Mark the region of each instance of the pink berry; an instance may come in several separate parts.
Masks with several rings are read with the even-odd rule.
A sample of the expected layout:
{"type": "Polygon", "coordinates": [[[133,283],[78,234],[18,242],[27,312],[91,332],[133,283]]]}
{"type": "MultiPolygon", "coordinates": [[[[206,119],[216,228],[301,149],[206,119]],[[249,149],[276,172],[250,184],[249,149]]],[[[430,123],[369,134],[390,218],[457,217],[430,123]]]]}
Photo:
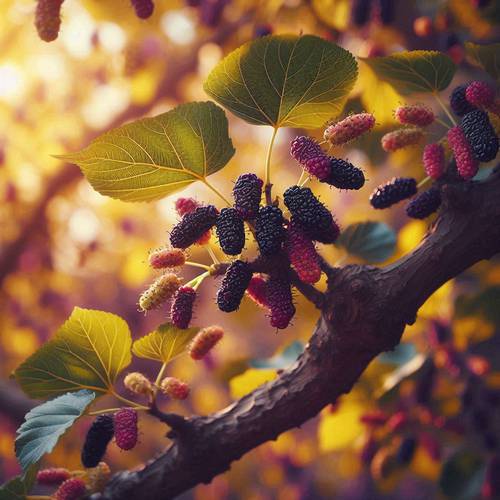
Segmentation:
{"type": "Polygon", "coordinates": [[[407,106],[400,106],[396,109],[395,114],[396,119],[402,124],[413,125],[421,127],[425,127],[429,125],[433,122],[435,118],[434,114],[431,110],[424,106],[418,105],[411,105],[407,106]]]}
{"type": "Polygon", "coordinates": [[[115,439],[117,446],[123,450],[129,450],[135,447],[138,437],[138,428],[137,424],[138,418],[137,413],[135,410],[128,408],[122,408],[114,414],[114,427],[115,439]]]}
{"type": "Polygon", "coordinates": [[[467,86],[465,94],[467,101],[474,106],[482,108],[489,108],[493,103],[495,99],[495,90],[490,85],[485,82],[479,81],[473,81],[467,86]]]}
{"type": "Polygon", "coordinates": [[[321,278],[321,270],[319,257],[316,251],[314,243],[302,230],[298,225],[292,222],[289,227],[287,232],[286,249],[291,263],[302,281],[310,284],[315,283],[321,278]]]}
{"type": "Polygon", "coordinates": [[[324,180],[328,178],[331,173],[331,162],[329,157],[325,154],[321,154],[321,155],[311,158],[305,161],[303,165],[305,170],[310,174],[320,180],[324,180]]]}
{"type": "Polygon", "coordinates": [[[392,152],[405,147],[416,144],[422,139],[424,134],[421,129],[415,128],[402,128],[386,134],[382,137],[381,142],[383,149],[388,152],[392,152]]]}
{"type": "Polygon", "coordinates": [[[199,202],[193,198],[188,198],[180,197],[175,202],[175,208],[179,216],[182,217],[187,214],[195,211],[195,209],[201,206],[199,202]]]}
{"type": "Polygon", "coordinates": [[[210,327],[203,328],[194,338],[189,348],[190,357],[196,360],[200,360],[207,355],[210,350],[222,339],[224,332],[222,328],[218,326],[208,326],[210,327]]]}
{"type": "Polygon", "coordinates": [[[183,250],[174,248],[163,247],[155,250],[151,252],[148,259],[150,266],[154,269],[158,269],[171,268],[183,266],[186,260],[186,256],[183,250]]]}
{"type": "Polygon", "coordinates": [[[261,275],[253,275],[247,288],[246,292],[251,299],[258,305],[264,308],[268,308],[267,296],[266,294],[267,280],[261,275]]]}
{"type": "Polygon", "coordinates": [[[78,478],[71,478],[64,481],[58,489],[53,496],[54,500],[77,500],[84,496],[86,492],[86,488],[85,483],[82,479],[78,478]]]}
{"type": "Polygon", "coordinates": [[[327,127],[324,133],[324,139],[335,145],[340,145],[351,141],[372,129],[375,124],[375,119],[373,115],[369,113],[360,113],[351,115],[338,122],[327,127]]]}
{"type": "Polygon", "coordinates": [[[184,400],[189,396],[190,388],[188,384],[174,377],[167,377],[162,380],[161,384],[161,388],[162,392],[173,399],[184,400]]]}
{"type": "Polygon", "coordinates": [[[429,144],[424,147],[423,156],[423,163],[426,174],[430,177],[435,180],[439,179],[444,173],[445,165],[444,149],[441,145],[437,143],[432,143],[434,144],[429,144]]]}
{"type": "Polygon", "coordinates": [[[68,469],[64,468],[50,468],[41,470],[37,474],[37,483],[45,485],[56,485],[60,484],[70,478],[70,473],[68,469]]]}
{"type": "Polygon", "coordinates": [[[473,178],[477,174],[479,163],[475,158],[471,146],[465,136],[461,127],[455,126],[448,131],[447,136],[448,142],[454,154],[458,172],[461,177],[466,180],[473,178]]]}

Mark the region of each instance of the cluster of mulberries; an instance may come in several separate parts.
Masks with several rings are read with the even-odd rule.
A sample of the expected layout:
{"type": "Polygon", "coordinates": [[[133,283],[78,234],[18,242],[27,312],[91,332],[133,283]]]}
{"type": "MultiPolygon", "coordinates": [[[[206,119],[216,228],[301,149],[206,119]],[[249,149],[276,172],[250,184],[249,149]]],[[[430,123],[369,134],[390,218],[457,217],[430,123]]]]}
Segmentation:
{"type": "Polygon", "coordinates": [[[353,24],[359,27],[364,27],[371,19],[384,25],[391,25],[394,21],[396,13],[396,2],[393,0],[379,0],[375,1],[371,0],[353,0],[351,8],[351,20],[353,24]]]}

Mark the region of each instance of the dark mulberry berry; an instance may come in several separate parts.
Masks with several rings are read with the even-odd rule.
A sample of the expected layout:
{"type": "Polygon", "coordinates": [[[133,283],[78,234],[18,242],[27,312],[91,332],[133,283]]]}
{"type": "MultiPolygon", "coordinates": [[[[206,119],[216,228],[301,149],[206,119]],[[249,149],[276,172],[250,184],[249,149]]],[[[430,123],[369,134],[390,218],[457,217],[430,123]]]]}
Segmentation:
{"type": "Polygon", "coordinates": [[[329,177],[331,173],[331,163],[329,157],[324,154],[306,160],[303,164],[304,169],[311,175],[317,178],[321,181],[323,181],[329,177]]]}
{"type": "Polygon", "coordinates": [[[45,485],[58,485],[71,477],[69,470],[65,468],[50,468],[41,470],[37,474],[37,483],[45,485]]]}
{"type": "Polygon", "coordinates": [[[468,113],[476,109],[476,108],[467,101],[466,96],[466,91],[468,84],[464,84],[456,87],[450,96],[450,105],[454,113],[459,116],[463,116],[468,113]]]}
{"type": "Polygon", "coordinates": [[[131,0],[131,3],[135,11],[138,18],[142,19],[146,19],[150,17],[153,13],[154,9],[154,4],[152,0],[131,0]]]}
{"type": "Polygon", "coordinates": [[[286,277],[277,275],[271,275],[267,283],[267,288],[266,293],[271,315],[271,326],[282,330],[288,326],[296,311],[293,300],[290,281],[286,277]]]}
{"type": "Polygon", "coordinates": [[[364,185],[365,179],[363,171],[344,159],[330,158],[331,172],[329,177],[323,181],[340,189],[345,189],[358,190],[364,185]]]}
{"type": "Polygon", "coordinates": [[[280,249],[284,240],[285,232],[283,226],[283,215],[281,210],[278,207],[270,206],[261,207],[259,211],[255,226],[255,237],[259,247],[260,253],[267,256],[277,253],[280,249]]]}
{"type": "Polygon", "coordinates": [[[135,447],[138,437],[138,428],[137,423],[138,419],[137,412],[130,408],[122,408],[114,414],[114,433],[117,446],[123,450],[129,450],[135,447]]]}
{"type": "Polygon", "coordinates": [[[233,189],[233,195],[235,202],[234,206],[240,215],[245,220],[253,219],[257,216],[262,194],[263,181],[254,174],[242,174],[237,180],[233,189]]]}
{"type": "Polygon", "coordinates": [[[397,452],[396,457],[398,463],[404,465],[409,464],[413,458],[417,445],[417,440],[413,437],[405,437],[402,441],[397,452]]]}
{"type": "Polygon", "coordinates": [[[424,219],[436,211],[439,207],[441,203],[441,194],[439,188],[435,187],[431,187],[430,189],[420,194],[406,206],[406,212],[409,217],[417,219],[424,219]]]}
{"type": "Polygon", "coordinates": [[[287,232],[286,249],[291,263],[301,280],[306,283],[315,283],[320,279],[321,273],[320,261],[313,242],[304,232],[301,227],[291,222],[287,232]]]}
{"type": "Polygon", "coordinates": [[[394,204],[395,204],[416,194],[417,190],[416,180],[413,178],[394,178],[387,183],[376,188],[370,197],[370,202],[373,207],[377,209],[387,208],[394,204]]]}
{"type": "Polygon", "coordinates": [[[315,157],[320,156],[323,154],[321,147],[315,140],[309,137],[305,136],[299,136],[292,140],[291,144],[290,153],[292,157],[300,163],[303,164],[308,160],[315,157]]]}
{"type": "Polygon", "coordinates": [[[188,286],[183,286],[178,289],[171,307],[171,320],[173,324],[179,328],[184,329],[188,327],[192,317],[194,302],[196,298],[196,291],[192,288],[188,286]]]}
{"type": "Polygon", "coordinates": [[[380,0],[380,19],[383,25],[389,25],[394,22],[395,14],[395,4],[394,0],[380,0]]]}
{"type": "Polygon", "coordinates": [[[324,243],[333,243],[339,234],[339,229],[328,209],[317,199],[309,188],[305,188],[298,186],[292,186],[285,191],[284,196],[284,203],[292,214],[293,222],[299,224],[305,232],[311,239],[324,243]]]}
{"type": "Polygon", "coordinates": [[[360,27],[366,24],[370,18],[371,12],[371,0],[353,0],[351,10],[351,17],[352,21],[355,25],[360,27]]]}
{"type": "Polygon", "coordinates": [[[220,310],[226,312],[232,312],[238,309],[252,276],[252,272],[249,264],[240,260],[235,260],[227,269],[217,294],[217,304],[220,310]]]}
{"type": "Polygon", "coordinates": [[[84,481],[80,478],[72,478],[63,482],[54,494],[52,498],[55,500],[78,500],[83,497],[86,493],[86,486],[84,481]]]}
{"type": "Polygon", "coordinates": [[[35,24],[39,37],[46,42],[50,42],[57,39],[61,23],[60,10],[61,12],[61,6],[64,0],[38,0],[35,15],[35,24]]]}
{"type": "Polygon", "coordinates": [[[471,146],[460,126],[455,126],[448,130],[447,135],[448,143],[454,154],[457,171],[462,178],[466,180],[472,179],[476,174],[478,170],[478,162],[475,157],[471,146]]]}
{"type": "Polygon", "coordinates": [[[478,161],[485,162],[493,160],[497,155],[499,147],[499,141],[494,129],[491,124],[487,113],[480,110],[475,110],[462,117],[461,126],[465,136],[472,148],[474,156],[478,161]]]}
{"type": "Polygon", "coordinates": [[[172,229],[170,236],[170,243],[175,248],[186,248],[195,243],[203,234],[214,226],[217,220],[218,212],[214,206],[209,205],[196,208],[194,212],[187,213],[176,226],[172,229]]]}
{"type": "Polygon", "coordinates": [[[244,221],[238,213],[236,209],[232,208],[223,208],[216,222],[216,233],[222,250],[228,255],[236,255],[240,254],[245,244],[245,238],[244,221]]]}
{"type": "Polygon", "coordinates": [[[87,433],[81,456],[82,465],[87,468],[96,467],[104,455],[109,441],[113,438],[114,432],[113,418],[108,415],[100,415],[93,422],[87,433]]]}

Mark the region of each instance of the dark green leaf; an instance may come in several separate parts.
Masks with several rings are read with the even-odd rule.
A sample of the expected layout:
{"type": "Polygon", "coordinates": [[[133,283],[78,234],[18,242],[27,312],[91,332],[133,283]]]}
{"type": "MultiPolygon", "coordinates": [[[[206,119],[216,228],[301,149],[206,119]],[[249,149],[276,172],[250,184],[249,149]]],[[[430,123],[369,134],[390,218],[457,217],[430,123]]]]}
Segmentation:
{"type": "Polygon", "coordinates": [[[36,463],[47,453],[51,452],[61,436],[66,432],[83,413],[95,397],[95,393],[88,390],[81,390],[76,392],[65,394],[35,407],[26,414],[25,421],[18,429],[15,443],[16,455],[24,471],[31,465],[36,463]]]}
{"type": "Polygon", "coordinates": [[[467,56],[474,64],[479,66],[492,76],[497,82],[500,78],[500,43],[496,43],[484,45],[475,44],[471,42],[466,42],[465,45],[467,56]]]}
{"type": "Polygon", "coordinates": [[[205,91],[219,103],[239,117],[252,124],[279,127],[317,128],[340,112],[357,78],[357,63],[350,52],[332,43],[315,36],[276,35],[265,37],[249,42],[232,52],[217,65],[209,75],[204,86],[205,91]]]}
{"type": "Polygon", "coordinates": [[[36,476],[38,471],[38,464],[34,464],[29,467],[25,473],[12,479],[0,487],[0,500],[25,500],[36,480],[36,476]]]}
{"type": "Polygon", "coordinates": [[[350,225],[343,230],[336,242],[337,245],[345,249],[348,253],[371,263],[381,262],[389,258],[394,253],[396,242],[396,235],[394,231],[384,223],[380,222],[364,222],[350,225]]]}

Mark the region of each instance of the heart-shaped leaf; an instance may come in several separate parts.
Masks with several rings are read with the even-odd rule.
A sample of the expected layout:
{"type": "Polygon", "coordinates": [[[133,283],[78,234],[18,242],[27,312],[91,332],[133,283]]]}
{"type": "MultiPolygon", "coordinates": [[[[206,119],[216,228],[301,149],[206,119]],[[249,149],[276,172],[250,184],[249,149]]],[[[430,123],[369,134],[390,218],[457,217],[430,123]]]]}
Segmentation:
{"type": "Polygon", "coordinates": [[[52,451],[59,439],[83,413],[96,396],[94,392],[86,390],[82,390],[72,393],[68,393],[46,402],[30,410],[25,417],[25,421],[18,429],[15,443],[16,455],[24,471],[31,465],[37,463],[43,455],[52,451]]]}
{"type": "Polygon", "coordinates": [[[205,91],[219,103],[241,118],[252,124],[279,127],[317,128],[340,112],[356,80],[357,74],[357,64],[351,53],[335,44],[311,35],[300,36],[290,35],[272,35],[249,42],[232,52],[217,65],[208,76],[204,86],[205,91]]]}
{"type": "Polygon", "coordinates": [[[235,151],[228,133],[227,119],[223,110],[211,102],[195,102],[181,105],[168,112],[155,117],[142,119],[111,130],[95,139],[87,148],[72,154],[58,157],[79,165],[87,179],[96,190],[102,194],[125,201],[151,201],[165,196],[185,187],[196,180],[203,180],[209,175],[223,168],[231,158],[235,151]]]}
{"type": "Polygon", "coordinates": [[[36,480],[36,476],[38,471],[38,464],[34,464],[28,467],[25,473],[12,479],[4,484],[0,488],[0,500],[26,500],[27,497],[36,480]]]}
{"type": "Polygon", "coordinates": [[[380,79],[389,83],[400,93],[405,94],[442,91],[448,87],[454,75],[456,67],[452,60],[446,55],[437,51],[429,51],[417,50],[400,52],[384,57],[365,58],[361,60],[373,69],[380,79]]]}
{"type": "Polygon", "coordinates": [[[249,364],[252,368],[263,369],[283,369],[287,367],[297,360],[297,359],[304,350],[304,344],[299,341],[295,341],[286,347],[282,352],[277,354],[270,358],[256,359],[251,360],[249,364]]]}
{"type": "Polygon", "coordinates": [[[349,254],[354,255],[370,263],[375,263],[384,261],[392,255],[395,249],[396,241],[396,235],[394,231],[384,223],[371,221],[367,222],[353,224],[344,229],[335,244],[344,248],[349,254]]]}
{"type": "Polygon", "coordinates": [[[186,329],[180,329],[169,323],[166,323],[161,325],[154,331],[137,340],[133,344],[132,351],[137,357],[158,361],[164,363],[168,363],[177,356],[185,352],[189,344],[196,334],[198,333],[199,329],[195,327],[186,329]]]}
{"type": "Polygon", "coordinates": [[[16,369],[14,374],[26,394],[33,398],[45,398],[80,389],[89,389],[101,394],[111,389],[117,376],[131,361],[131,335],[127,323],[120,317],[107,312],[75,308],[69,318],[60,328],[52,340],[45,344],[16,369]]]}
{"type": "Polygon", "coordinates": [[[500,43],[496,43],[484,45],[475,44],[471,42],[466,42],[465,45],[466,52],[468,59],[470,59],[472,63],[481,67],[497,81],[500,79],[500,43]]]}

